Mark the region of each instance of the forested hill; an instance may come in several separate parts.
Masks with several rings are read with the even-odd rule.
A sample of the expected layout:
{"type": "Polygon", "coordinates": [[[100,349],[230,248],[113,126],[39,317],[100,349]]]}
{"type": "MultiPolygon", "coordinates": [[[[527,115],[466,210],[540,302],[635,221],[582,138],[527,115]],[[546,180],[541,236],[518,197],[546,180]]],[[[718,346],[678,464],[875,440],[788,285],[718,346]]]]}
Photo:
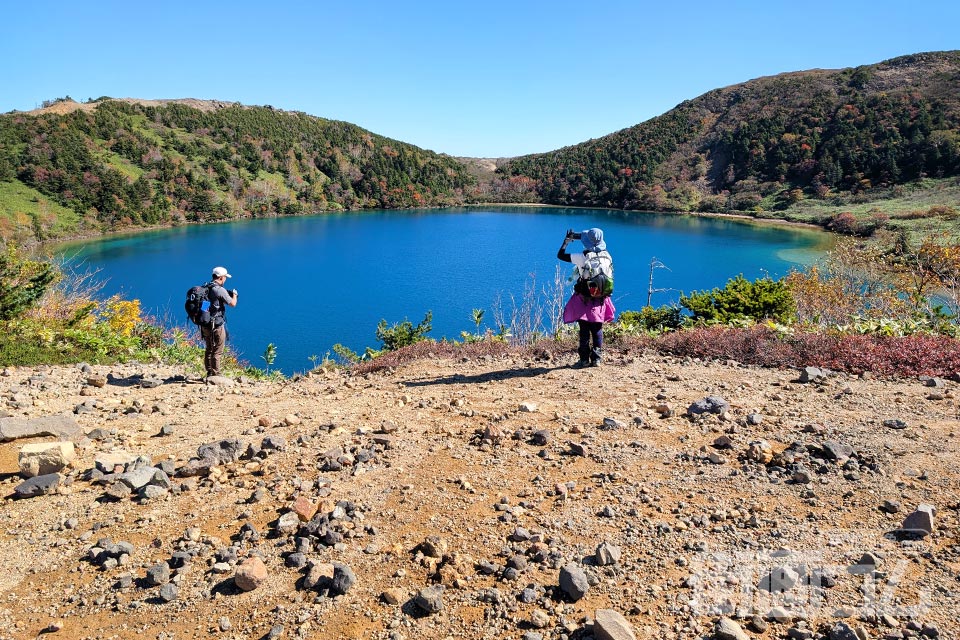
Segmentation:
{"type": "Polygon", "coordinates": [[[463,190],[475,181],[457,160],[380,136],[353,125],[293,112],[221,102],[112,100],[106,98],[80,105],[70,100],[57,100],[38,112],[0,114],[0,237],[24,242],[136,226],[374,207],[397,208],[461,203],[463,190]]]}
{"type": "Polygon", "coordinates": [[[816,70],[765,77],[713,91],[683,103],[663,115],[610,135],[552,152],[521,157],[500,166],[501,188],[513,188],[516,199],[535,199],[546,203],[654,210],[695,211],[753,210],[772,201],[783,207],[804,198],[829,198],[834,194],[902,184],[923,177],[960,176],[960,50],[904,56],[877,64],[841,70],[816,70]]]}

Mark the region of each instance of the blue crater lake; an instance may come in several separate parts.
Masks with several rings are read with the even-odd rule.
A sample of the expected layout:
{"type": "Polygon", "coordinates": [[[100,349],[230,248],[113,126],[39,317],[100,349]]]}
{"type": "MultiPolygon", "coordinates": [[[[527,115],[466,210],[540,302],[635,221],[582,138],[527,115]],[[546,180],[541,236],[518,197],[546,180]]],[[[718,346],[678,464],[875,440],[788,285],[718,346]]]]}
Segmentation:
{"type": "MultiPolygon", "coordinates": [[[[140,300],[145,313],[169,325],[187,323],[182,304],[188,287],[208,281],[212,266],[223,265],[233,274],[226,287],[239,289],[238,307],[227,310],[230,345],[244,362],[263,368],[262,354],[269,343],[276,345],[274,368],[288,374],[311,369],[311,356],[324,357],[337,342],[361,353],[366,346],[379,347],[374,330],[382,318],[391,325],[407,319],[416,325],[429,309],[433,314],[432,338],[460,339],[461,331],[476,331],[471,310],[484,309],[482,329],[496,329],[497,315],[508,320],[512,309],[522,304],[525,290],[534,290],[544,299],[543,289],[553,285],[558,264],[565,279],[572,267],[555,259],[566,229],[602,228],[615,265],[615,303],[618,310],[637,310],[646,304],[651,259],[656,258],[667,268],[654,269],[653,306],[676,302],[681,292],[718,288],[740,273],[751,280],[766,275],[779,278],[793,268],[813,262],[829,244],[829,235],[812,229],[721,218],[601,210],[528,207],[475,207],[438,210],[379,211],[254,220],[152,231],[75,245],[63,251],[72,261],[99,272],[105,297],[116,293],[140,300]]],[[[569,250],[582,249],[578,241],[569,250]]]]}

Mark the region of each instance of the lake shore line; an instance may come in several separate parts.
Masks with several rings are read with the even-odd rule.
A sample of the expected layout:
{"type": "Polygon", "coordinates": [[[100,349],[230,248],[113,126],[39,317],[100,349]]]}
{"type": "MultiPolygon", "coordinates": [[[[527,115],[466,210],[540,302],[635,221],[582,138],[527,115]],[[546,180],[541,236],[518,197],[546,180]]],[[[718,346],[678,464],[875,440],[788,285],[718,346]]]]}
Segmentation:
{"type": "MultiPolygon", "coordinates": [[[[504,207],[614,211],[626,214],[649,214],[737,220],[747,223],[819,230],[835,240],[839,236],[817,224],[774,218],[761,218],[741,213],[697,212],[654,211],[566,205],[527,203],[476,203],[471,204],[403,209],[397,211],[439,211],[458,208],[471,209],[490,207],[504,207]]],[[[261,217],[247,216],[215,221],[152,225],[78,234],[42,242],[36,247],[43,253],[61,253],[74,245],[81,245],[88,242],[135,236],[147,233],[188,226],[204,226],[270,218],[303,217],[383,211],[381,209],[359,209],[343,211],[320,211],[292,216],[273,216],[261,217]]]]}

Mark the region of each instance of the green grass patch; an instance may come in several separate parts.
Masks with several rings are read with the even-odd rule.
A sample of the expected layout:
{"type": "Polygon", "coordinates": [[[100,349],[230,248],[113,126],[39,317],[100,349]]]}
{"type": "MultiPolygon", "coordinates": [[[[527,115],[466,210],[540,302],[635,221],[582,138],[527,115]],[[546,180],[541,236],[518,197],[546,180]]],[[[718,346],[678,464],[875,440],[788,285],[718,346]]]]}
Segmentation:
{"type": "Polygon", "coordinates": [[[116,170],[126,177],[131,183],[145,174],[143,169],[135,165],[128,160],[110,151],[102,151],[98,159],[116,170]]]}
{"type": "Polygon", "coordinates": [[[80,217],[75,211],[60,205],[38,191],[16,180],[10,182],[0,181],[0,216],[11,229],[31,228],[37,220],[46,234],[53,237],[58,237],[76,231],[80,223],[80,217]]]}

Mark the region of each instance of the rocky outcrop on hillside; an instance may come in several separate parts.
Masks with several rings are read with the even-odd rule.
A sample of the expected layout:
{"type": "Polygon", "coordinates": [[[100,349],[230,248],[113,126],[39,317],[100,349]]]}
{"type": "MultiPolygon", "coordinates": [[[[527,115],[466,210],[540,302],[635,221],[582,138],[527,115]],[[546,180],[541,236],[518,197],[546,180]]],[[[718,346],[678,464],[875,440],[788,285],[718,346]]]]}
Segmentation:
{"type": "Polygon", "coordinates": [[[700,638],[885,639],[958,637],[960,600],[958,425],[957,383],[936,379],[884,380],[818,371],[773,370],[636,353],[615,354],[602,368],[576,370],[572,355],[541,353],[538,360],[517,355],[421,360],[365,376],[323,369],[283,383],[220,379],[210,385],[170,367],[140,365],[10,368],[0,376],[0,484],[0,638],[266,638],[481,638],[553,639],[700,638]]]}

